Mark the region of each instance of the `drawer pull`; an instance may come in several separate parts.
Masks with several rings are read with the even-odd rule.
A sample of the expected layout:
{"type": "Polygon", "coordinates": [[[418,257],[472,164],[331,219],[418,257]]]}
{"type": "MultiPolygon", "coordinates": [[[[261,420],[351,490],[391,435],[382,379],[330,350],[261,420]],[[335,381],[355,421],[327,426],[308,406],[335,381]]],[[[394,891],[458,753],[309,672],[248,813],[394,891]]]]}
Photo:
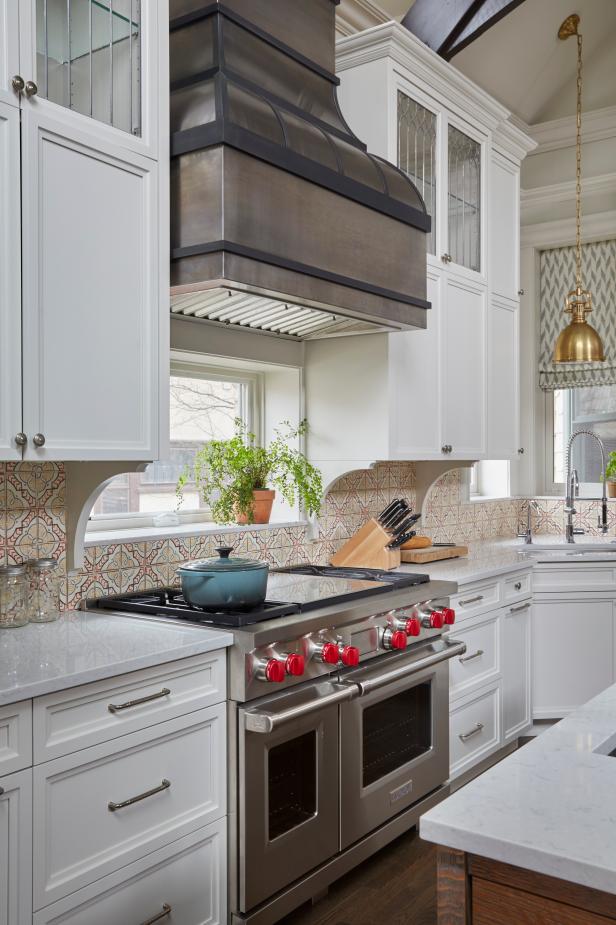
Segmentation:
{"type": "Polygon", "coordinates": [[[469,655],[459,657],[459,663],[463,664],[470,661],[480,657],[484,654],[484,650],[478,649],[477,651],[469,655]]]}
{"type": "Polygon", "coordinates": [[[460,600],[459,603],[460,606],[464,606],[484,600],[484,595],[477,595],[477,596],[464,600],[460,600]]]}
{"type": "Polygon", "coordinates": [[[118,803],[111,801],[108,804],[109,811],[113,812],[127,807],[170,788],[171,783],[168,779],[163,779],[160,785],[134,797],[128,799],[118,803]]]}
{"type": "Polygon", "coordinates": [[[0,796],[2,796],[5,792],[4,788],[0,786],[0,796]]]}
{"type": "Polygon", "coordinates": [[[108,709],[112,714],[144,704],[170,695],[171,692],[169,688],[163,688],[161,691],[147,696],[120,704],[109,704],[108,709]]]}
{"type": "Polygon", "coordinates": [[[479,733],[483,730],[484,724],[478,722],[474,728],[468,732],[459,734],[460,740],[464,742],[475,735],[479,733]]]}
{"type": "Polygon", "coordinates": [[[509,612],[511,614],[527,610],[531,607],[531,603],[527,602],[519,606],[513,607],[511,607],[509,612]]]}
{"type": "Polygon", "coordinates": [[[522,588],[522,583],[519,581],[514,584],[514,588],[516,591],[520,591],[522,588]]]}
{"type": "Polygon", "coordinates": [[[143,922],[142,925],[154,925],[154,923],[161,921],[161,920],[172,913],[172,907],[167,903],[163,903],[161,912],[143,922]]]}

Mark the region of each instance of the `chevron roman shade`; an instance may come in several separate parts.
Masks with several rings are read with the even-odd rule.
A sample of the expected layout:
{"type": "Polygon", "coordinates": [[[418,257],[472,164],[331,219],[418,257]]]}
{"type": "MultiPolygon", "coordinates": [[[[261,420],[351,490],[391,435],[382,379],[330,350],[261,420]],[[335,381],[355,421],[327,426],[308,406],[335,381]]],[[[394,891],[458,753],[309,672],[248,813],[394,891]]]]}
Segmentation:
{"type": "Polygon", "coordinates": [[[567,364],[556,364],[552,362],[553,351],[558,335],[570,318],[563,311],[565,299],[575,280],[575,248],[571,246],[543,251],[540,260],[540,330],[539,383],[542,390],[547,391],[584,386],[616,385],[616,239],[585,244],[582,253],[582,279],[584,287],[590,290],[593,296],[593,310],[588,320],[601,336],[605,348],[606,360],[601,363],[567,364]]]}

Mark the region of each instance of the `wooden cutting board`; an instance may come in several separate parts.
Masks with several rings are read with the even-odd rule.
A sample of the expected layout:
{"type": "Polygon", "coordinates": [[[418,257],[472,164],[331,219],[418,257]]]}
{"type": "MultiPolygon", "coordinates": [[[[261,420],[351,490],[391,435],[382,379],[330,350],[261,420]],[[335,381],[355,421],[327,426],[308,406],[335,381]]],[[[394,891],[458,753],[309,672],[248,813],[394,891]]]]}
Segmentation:
{"type": "Polygon", "coordinates": [[[435,546],[419,549],[401,550],[401,560],[402,562],[419,564],[465,556],[468,554],[468,546],[447,546],[441,547],[435,546]]]}

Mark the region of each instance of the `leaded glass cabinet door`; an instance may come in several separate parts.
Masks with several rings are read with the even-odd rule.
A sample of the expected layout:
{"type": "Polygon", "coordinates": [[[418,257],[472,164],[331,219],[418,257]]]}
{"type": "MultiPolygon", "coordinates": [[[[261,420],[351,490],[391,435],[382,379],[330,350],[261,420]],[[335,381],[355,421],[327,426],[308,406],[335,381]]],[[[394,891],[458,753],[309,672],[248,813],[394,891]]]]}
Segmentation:
{"type": "Polygon", "coordinates": [[[432,255],[436,254],[437,215],[437,117],[433,112],[399,89],[397,95],[397,164],[409,176],[420,192],[432,221],[431,232],[427,240],[427,252],[432,255]]]}
{"type": "Polygon", "coordinates": [[[452,124],[447,125],[447,246],[446,261],[477,273],[482,273],[482,143],[452,124]]]}
{"type": "Polygon", "coordinates": [[[137,136],[141,135],[141,0],[36,0],[36,80],[39,97],[108,125],[137,136]]]}

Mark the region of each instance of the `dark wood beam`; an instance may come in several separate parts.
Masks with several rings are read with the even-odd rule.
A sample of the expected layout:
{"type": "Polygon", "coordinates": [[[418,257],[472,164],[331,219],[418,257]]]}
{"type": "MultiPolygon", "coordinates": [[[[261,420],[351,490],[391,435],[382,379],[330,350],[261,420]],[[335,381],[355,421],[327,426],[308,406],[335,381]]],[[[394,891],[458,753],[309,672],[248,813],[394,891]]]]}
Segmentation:
{"type": "Polygon", "coordinates": [[[403,19],[402,24],[427,45],[448,61],[451,58],[525,0],[437,0],[415,0],[414,4],[403,19]]]}

